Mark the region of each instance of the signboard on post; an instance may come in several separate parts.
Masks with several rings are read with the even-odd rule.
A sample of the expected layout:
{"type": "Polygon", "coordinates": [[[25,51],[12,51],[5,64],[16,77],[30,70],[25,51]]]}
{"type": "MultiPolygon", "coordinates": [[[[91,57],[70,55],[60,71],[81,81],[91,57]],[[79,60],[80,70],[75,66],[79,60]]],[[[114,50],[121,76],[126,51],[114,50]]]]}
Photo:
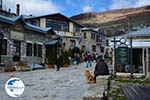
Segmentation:
{"type": "Polygon", "coordinates": [[[127,47],[118,47],[117,50],[117,63],[120,64],[127,64],[129,60],[129,48],[127,47]]]}

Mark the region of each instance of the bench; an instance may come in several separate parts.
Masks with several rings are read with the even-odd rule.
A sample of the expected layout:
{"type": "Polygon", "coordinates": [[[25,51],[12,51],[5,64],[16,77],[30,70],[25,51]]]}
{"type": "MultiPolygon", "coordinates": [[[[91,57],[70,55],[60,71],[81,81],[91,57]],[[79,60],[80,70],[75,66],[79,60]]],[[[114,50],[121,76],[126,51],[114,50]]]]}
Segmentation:
{"type": "Polygon", "coordinates": [[[146,86],[132,85],[122,85],[122,88],[126,98],[126,100],[150,100],[150,86],[146,86]]]}

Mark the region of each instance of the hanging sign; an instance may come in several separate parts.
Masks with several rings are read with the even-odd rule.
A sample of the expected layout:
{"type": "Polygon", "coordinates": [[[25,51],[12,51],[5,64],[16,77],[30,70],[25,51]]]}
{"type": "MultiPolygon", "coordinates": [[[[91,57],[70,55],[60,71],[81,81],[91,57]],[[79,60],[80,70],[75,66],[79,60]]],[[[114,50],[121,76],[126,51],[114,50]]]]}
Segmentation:
{"type": "Polygon", "coordinates": [[[117,50],[117,60],[118,64],[124,64],[128,63],[129,59],[129,48],[127,47],[118,47],[117,50]]]}

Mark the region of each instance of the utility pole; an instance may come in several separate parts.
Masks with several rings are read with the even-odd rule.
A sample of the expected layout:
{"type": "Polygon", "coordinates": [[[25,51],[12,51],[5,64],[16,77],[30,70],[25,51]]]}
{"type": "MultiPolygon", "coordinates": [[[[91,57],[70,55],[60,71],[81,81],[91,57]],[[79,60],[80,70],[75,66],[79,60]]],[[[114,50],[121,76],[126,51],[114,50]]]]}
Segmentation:
{"type": "MultiPolygon", "coordinates": [[[[133,40],[132,42],[132,37],[130,37],[130,79],[134,79],[134,75],[133,74],[134,72],[133,69],[134,71],[133,67],[134,69],[133,64],[132,51],[132,44],[133,40]]],[[[130,20],[133,18],[130,16],[126,17],[128,18],[128,34],[131,32],[130,27],[130,20]]]]}

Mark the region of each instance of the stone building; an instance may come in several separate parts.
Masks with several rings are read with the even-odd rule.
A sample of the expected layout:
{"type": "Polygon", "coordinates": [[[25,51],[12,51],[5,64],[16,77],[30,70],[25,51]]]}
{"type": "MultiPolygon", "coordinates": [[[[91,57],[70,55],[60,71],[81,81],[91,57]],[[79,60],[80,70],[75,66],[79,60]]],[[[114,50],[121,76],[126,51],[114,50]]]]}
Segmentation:
{"type": "Polygon", "coordinates": [[[46,28],[51,27],[56,33],[57,34],[63,37],[63,43],[65,46],[65,50],[68,50],[69,48],[73,49],[72,48],[77,46],[78,47],[80,48],[80,44],[79,46],[78,44],[81,34],[81,30],[82,26],[75,22],[63,15],[59,13],[55,13],[57,14],[52,14],[40,16],[35,17],[33,16],[29,16],[25,18],[25,21],[28,23],[41,27],[46,28]]]}
{"type": "Polygon", "coordinates": [[[10,64],[14,61],[23,61],[27,63],[45,63],[46,54],[46,50],[45,41],[48,40],[54,39],[59,40],[56,38],[58,38],[54,31],[50,28],[43,28],[29,24],[24,22],[24,18],[21,14],[21,16],[13,17],[8,17],[0,15],[0,35],[3,36],[3,40],[2,38],[0,43],[1,47],[0,49],[1,53],[1,63],[10,64]],[[53,38],[46,38],[48,37],[52,37],[53,35],[53,38]]]}
{"type": "Polygon", "coordinates": [[[105,49],[106,45],[106,37],[102,31],[103,30],[98,29],[100,28],[96,29],[84,28],[82,30],[82,39],[79,41],[81,41],[80,46],[81,44],[81,48],[82,50],[87,52],[88,51],[91,53],[98,53],[98,54],[103,56],[103,58],[106,53],[106,47],[105,49]]]}

